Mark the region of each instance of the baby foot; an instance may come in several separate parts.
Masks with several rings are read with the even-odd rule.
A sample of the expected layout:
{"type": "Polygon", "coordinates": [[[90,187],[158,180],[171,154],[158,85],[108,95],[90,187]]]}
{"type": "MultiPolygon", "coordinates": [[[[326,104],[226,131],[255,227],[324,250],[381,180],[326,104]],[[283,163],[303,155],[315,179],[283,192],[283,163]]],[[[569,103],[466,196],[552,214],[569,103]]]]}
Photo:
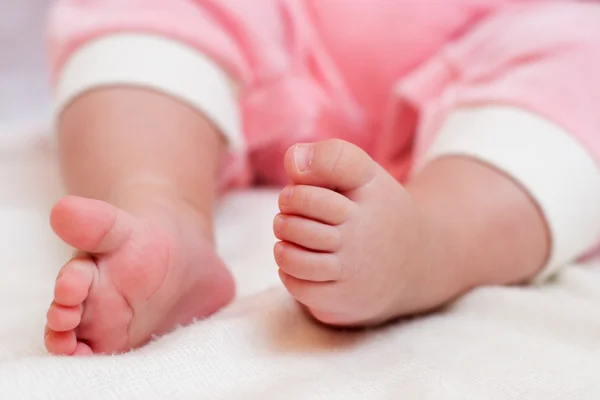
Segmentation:
{"type": "Polygon", "coordinates": [[[441,300],[429,290],[424,234],[418,212],[409,195],[399,183],[364,152],[354,145],[338,140],[330,140],[314,144],[293,146],[285,156],[286,171],[294,183],[283,190],[279,199],[280,214],[274,220],[274,232],[280,242],[275,245],[274,252],[283,284],[294,298],[305,306],[314,317],[324,323],[343,326],[377,324],[401,315],[420,311],[436,305],[441,300]]]}
{"type": "Polygon", "coordinates": [[[58,355],[80,355],[123,352],[143,345],[154,335],[167,333],[178,325],[188,324],[196,318],[206,317],[228,303],[233,298],[234,288],[230,274],[213,249],[211,241],[198,214],[183,207],[166,207],[144,213],[142,218],[121,210],[105,202],[77,197],[66,197],[54,207],[51,216],[51,225],[59,237],[68,244],[80,250],[79,254],[65,265],[59,273],[55,286],[54,300],[48,311],[45,341],[48,352],[58,355]]]}

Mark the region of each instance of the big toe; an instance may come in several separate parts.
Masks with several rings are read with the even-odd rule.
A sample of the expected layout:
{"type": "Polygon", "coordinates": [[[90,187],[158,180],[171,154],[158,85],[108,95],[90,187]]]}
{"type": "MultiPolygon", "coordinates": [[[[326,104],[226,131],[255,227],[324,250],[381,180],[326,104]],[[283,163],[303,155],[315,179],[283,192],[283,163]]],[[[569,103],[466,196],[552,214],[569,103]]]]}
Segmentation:
{"type": "Polygon", "coordinates": [[[85,252],[94,253],[106,253],[116,251],[130,235],[135,225],[134,217],[106,202],[74,196],[68,196],[59,201],[54,207],[51,213],[50,222],[53,229],[58,236],[69,245],[85,252]]]}
{"type": "Polygon", "coordinates": [[[337,139],[333,139],[315,143],[303,144],[296,144],[289,149],[285,156],[285,167],[288,174],[294,183],[299,184],[318,186],[341,192],[352,191],[366,184],[374,178],[377,165],[366,152],[351,143],[337,139]]]}

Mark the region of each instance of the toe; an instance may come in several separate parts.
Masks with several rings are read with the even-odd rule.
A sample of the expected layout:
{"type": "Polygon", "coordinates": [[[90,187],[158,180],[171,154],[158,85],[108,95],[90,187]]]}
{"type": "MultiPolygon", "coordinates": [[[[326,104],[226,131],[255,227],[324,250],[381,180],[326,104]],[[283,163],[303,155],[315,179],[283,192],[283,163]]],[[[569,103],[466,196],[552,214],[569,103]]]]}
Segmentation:
{"type": "Polygon", "coordinates": [[[77,347],[77,343],[76,336],[74,331],[61,332],[57,332],[52,330],[48,330],[46,334],[45,341],[45,345],[49,353],[56,355],[70,355],[74,353],[77,347]]]}
{"type": "Polygon", "coordinates": [[[298,144],[291,147],[285,155],[285,167],[288,174],[295,183],[322,187],[341,192],[352,191],[366,184],[374,178],[376,171],[376,163],[362,150],[353,144],[337,139],[333,139],[311,144],[298,144]]]}
{"type": "Polygon", "coordinates": [[[319,253],[313,252],[286,242],[280,242],[275,245],[274,250],[275,259],[278,265],[283,272],[298,279],[319,282],[324,282],[333,281],[339,279],[341,274],[341,268],[338,256],[332,253],[319,253]]]}
{"type": "Polygon", "coordinates": [[[341,247],[342,241],[340,230],[336,227],[318,222],[313,220],[300,217],[281,214],[278,214],[275,218],[273,225],[273,229],[276,237],[280,240],[292,243],[310,250],[325,252],[335,252],[341,247]]]}
{"type": "Polygon", "coordinates": [[[287,214],[296,215],[316,220],[327,224],[338,225],[347,221],[356,204],[344,196],[334,191],[320,187],[304,185],[292,185],[285,188],[281,193],[279,197],[279,208],[282,213],[287,214]]]}
{"type": "Polygon", "coordinates": [[[346,304],[340,300],[338,282],[318,282],[299,279],[286,273],[280,269],[279,274],[281,281],[291,296],[310,309],[327,309],[333,312],[345,309],[346,304]]]}
{"type": "Polygon", "coordinates": [[[55,286],[54,300],[57,305],[68,307],[75,307],[81,305],[86,299],[96,271],[95,263],[91,259],[77,258],[68,262],[62,269],[57,279],[55,286]]]}
{"type": "Polygon", "coordinates": [[[362,289],[358,291],[344,285],[344,281],[330,282],[318,282],[299,279],[286,273],[280,269],[279,274],[281,281],[292,297],[305,306],[316,319],[328,325],[341,326],[360,326],[377,325],[386,319],[372,317],[385,315],[385,304],[375,309],[365,306],[372,295],[372,291],[362,289]]]}
{"type": "Polygon", "coordinates": [[[47,313],[47,326],[52,330],[58,332],[63,332],[75,329],[81,321],[82,308],[81,306],[69,307],[62,306],[53,302],[47,313]]]}
{"type": "Polygon", "coordinates": [[[376,322],[368,319],[360,319],[356,313],[334,313],[327,311],[323,311],[316,309],[308,309],[308,311],[312,316],[313,318],[322,323],[334,327],[361,327],[370,326],[372,322],[376,322]]]}
{"type": "Polygon", "coordinates": [[[136,220],[130,215],[105,202],[96,200],[72,196],[64,198],[55,205],[51,213],[50,222],[53,229],[58,236],[69,245],[78,249],[91,253],[103,253],[115,251],[120,248],[130,235],[136,220]]]}
{"type": "Polygon", "coordinates": [[[75,351],[71,354],[74,356],[90,356],[94,354],[91,348],[86,344],[81,342],[77,342],[75,351]]]}

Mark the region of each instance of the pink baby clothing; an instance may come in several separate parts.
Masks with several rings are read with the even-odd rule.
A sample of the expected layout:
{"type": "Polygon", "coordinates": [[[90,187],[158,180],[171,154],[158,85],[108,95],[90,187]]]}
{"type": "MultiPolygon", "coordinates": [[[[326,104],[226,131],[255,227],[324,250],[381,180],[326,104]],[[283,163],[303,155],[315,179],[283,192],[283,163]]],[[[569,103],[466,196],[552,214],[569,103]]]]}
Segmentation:
{"type": "Polygon", "coordinates": [[[230,142],[230,156],[221,176],[226,186],[249,184],[253,179],[281,185],[287,180],[280,160],[291,144],[339,137],[359,145],[402,182],[433,158],[454,155],[472,157],[504,171],[527,190],[546,217],[552,240],[552,253],[541,280],[597,245],[600,238],[600,18],[600,4],[590,1],[506,0],[60,0],[52,13],[50,29],[53,80],[57,99],[57,114],[82,93],[94,88],[123,84],[149,88],[174,96],[205,114],[230,142]]]}

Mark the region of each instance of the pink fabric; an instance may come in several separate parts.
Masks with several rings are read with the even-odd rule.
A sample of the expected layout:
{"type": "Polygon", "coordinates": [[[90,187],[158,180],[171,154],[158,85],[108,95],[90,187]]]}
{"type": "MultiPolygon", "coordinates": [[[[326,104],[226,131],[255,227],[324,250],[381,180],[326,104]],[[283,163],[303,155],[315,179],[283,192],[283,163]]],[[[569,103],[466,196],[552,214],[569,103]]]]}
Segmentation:
{"type": "Polygon", "coordinates": [[[280,160],[287,147],[296,142],[338,137],[354,142],[369,151],[375,159],[401,179],[406,179],[413,161],[431,142],[440,124],[453,108],[466,105],[493,103],[512,104],[542,114],[570,131],[600,161],[600,4],[594,2],[535,0],[379,0],[364,1],[308,0],[61,0],[54,10],[51,26],[53,75],[57,75],[66,59],[83,44],[100,36],[118,32],[148,32],[183,41],[212,57],[240,82],[243,89],[240,102],[248,145],[247,158],[243,160],[258,179],[272,183],[286,183],[280,160]]]}

